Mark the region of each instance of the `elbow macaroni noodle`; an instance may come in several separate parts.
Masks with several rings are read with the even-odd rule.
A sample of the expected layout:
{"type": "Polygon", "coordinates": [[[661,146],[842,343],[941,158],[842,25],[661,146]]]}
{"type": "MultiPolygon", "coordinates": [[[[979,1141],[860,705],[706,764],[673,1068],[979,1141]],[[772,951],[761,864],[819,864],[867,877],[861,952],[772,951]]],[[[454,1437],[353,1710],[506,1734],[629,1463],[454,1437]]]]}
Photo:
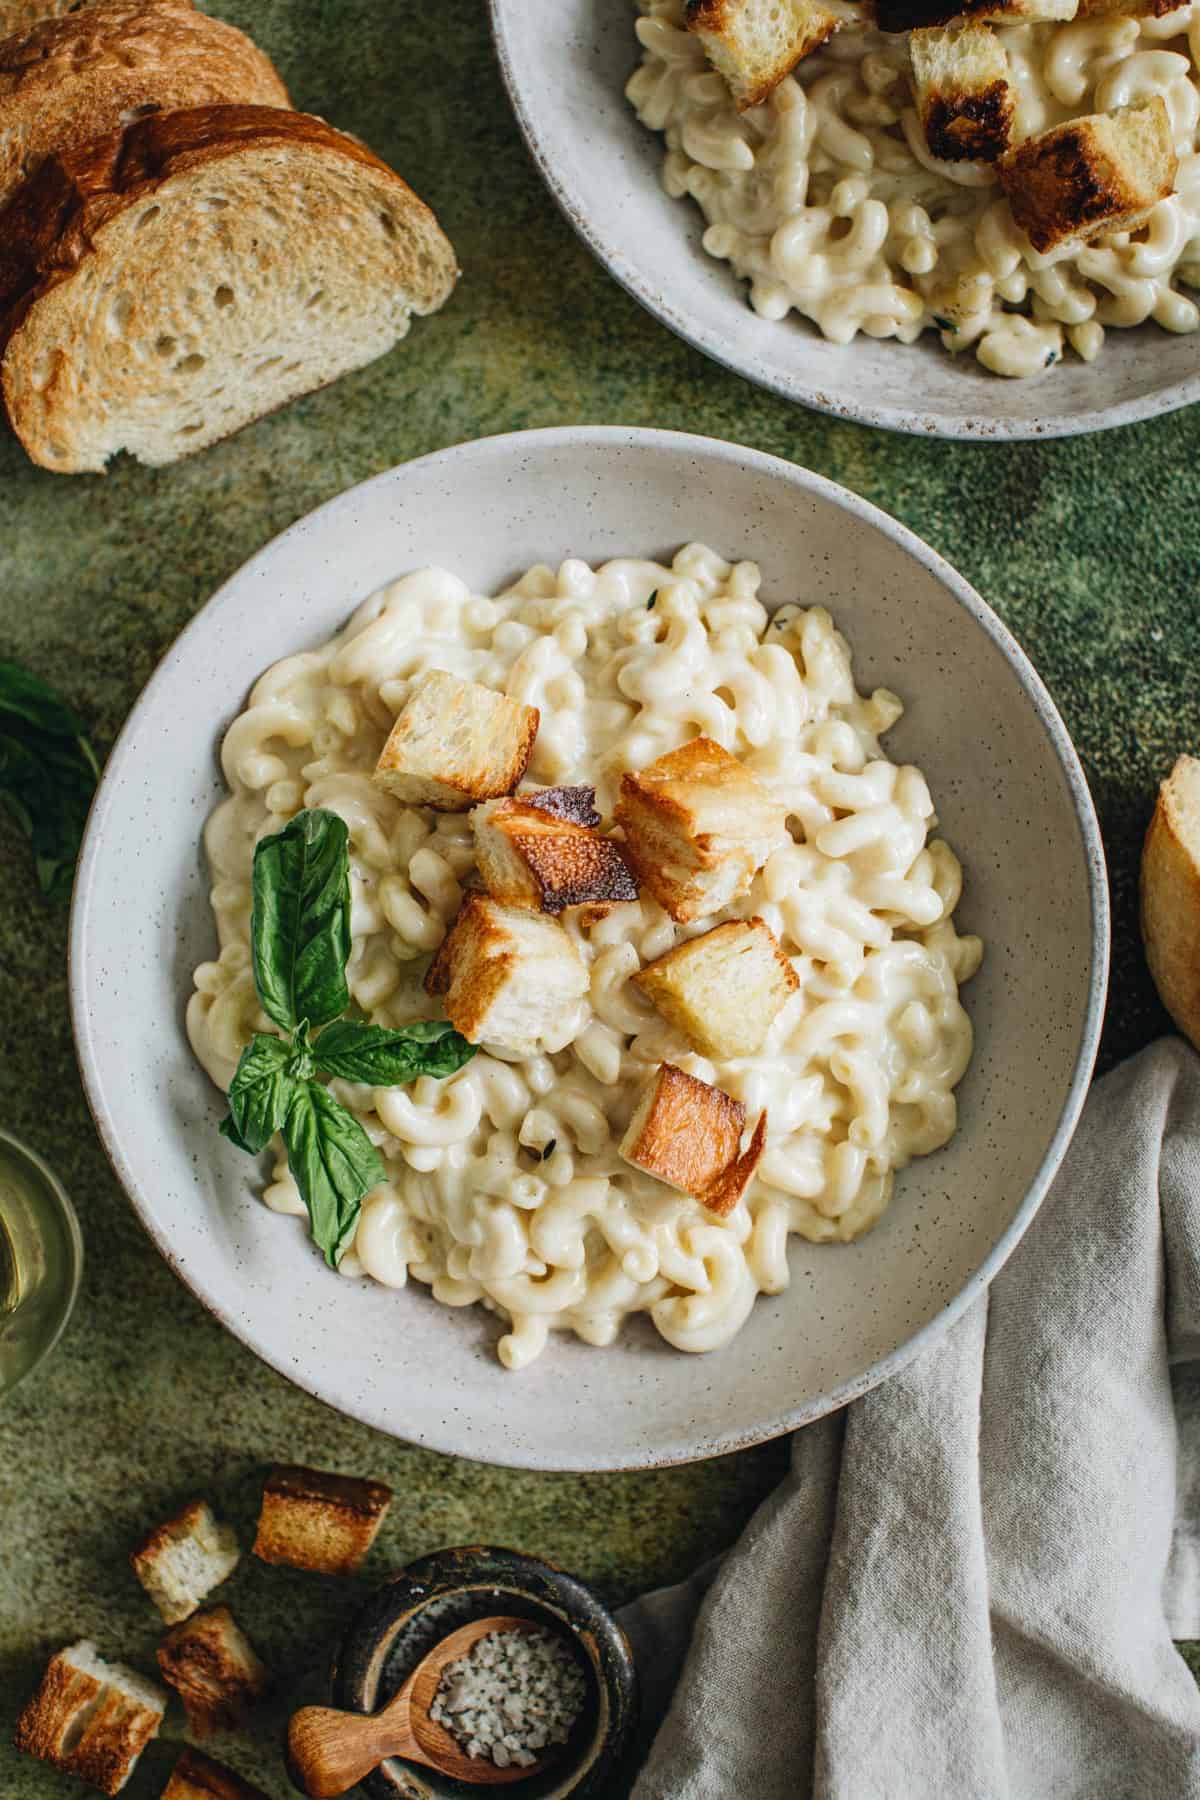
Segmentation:
{"type": "Polygon", "coordinates": [[[971,347],[984,367],[1004,376],[1034,376],[1060,360],[1067,345],[1086,362],[1100,353],[1106,329],[1154,321],[1174,333],[1200,326],[1200,307],[1177,285],[1200,286],[1200,4],[1183,5],[1161,18],[1106,15],[1062,23],[998,24],[993,27],[1007,54],[1015,97],[1014,142],[1079,116],[1160,94],[1166,103],[1180,160],[1175,192],[1157,204],[1144,227],[1039,254],[1017,226],[989,163],[944,162],[930,155],[910,96],[907,36],[853,25],[838,32],[774,90],[765,103],[739,115],[724,79],[710,68],[699,37],[684,30],[684,0],[638,0],[642,62],[626,91],[643,125],[666,135],[663,184],[674,199],[690,194],[705,214],[704,248],[750,283],[749,302],[764,319],[782,320],[793,308],[835,343],[848,344],[858,333],[910,343],[932,328],[951,352],[971,347]]]}
{"type": "MultiPolygon", "coordinates": [[[[578,908],[562,916],[591,973],[572,1041],[556,1052],[517,1058],[489,1045],[451,1079],[388,1089],[333,1083],[382,1153],[389,1178],[367,1198],[342,1272],[402,1288],[411,1274],[451,1307],[482,1302],[508,1320],[498,1354],[513,1369],[539,1355],[552,1329],[569,1328],[591,1345],[611,1344],[625,1315],[645,1311],[672,1346],[698,1352],[727,1342],[744,1322],[757,1294],[786,1289],[789,1233],[820,1242],[848,1241],[870,1228],[889,1204],[894,1170],[944,1144],[955,1129],[954,1088],[968,1064],[973,1036],[957,990],[980,963],[981,943],[954,928],[962,870],[935,828],[932,800],[920,771],[888,762],[878,741],[902,710],[891,692],[856,693],[848,648],[824,608],[787,605],[770,618],[758,598],[759,570],[692,544],[667,567],[634,559],[533,568],[498,598],[479,597],[443,570],[410,574],[368,600],[329,645],[284,659],[264,675],[223,741],[223,767],[230,790],[205,828],[220,956],[198,968],[186,1023],[197,1057],[223,1090],[251,1033],[271,1027],[258,1008],[249,953],[253,846],[303,806],[333,809],[349,826],[352,876],[351,1000],[375,1022],[395,1028],[432,1012],[421,981],[473,871],[469,818],[405,805],[373,784],[370,773],[415,676],[441,667],[537,706],[542,713],[528,783],[589,782],[608,816],[622,775],[705,732],[744,761],[788,808],[790,841],[770,856],[745,897],[711,918],[679,928],[648,895],[594,918],[578,908]],[[678,942],[728,918],[756,915],[771,925],[800,981],[759,1055],[713,1064],[642,999],[629,977],[678,942]],[[725,1218],[626,1164],[617,1152],[639,1089],[662,1059],[721,1087],[770,1120],[765,1154],[747,1194],[725,1218]]],[[[282,1151],[263,1199],[277,1212],[304,1214],[282,1151]]]]}

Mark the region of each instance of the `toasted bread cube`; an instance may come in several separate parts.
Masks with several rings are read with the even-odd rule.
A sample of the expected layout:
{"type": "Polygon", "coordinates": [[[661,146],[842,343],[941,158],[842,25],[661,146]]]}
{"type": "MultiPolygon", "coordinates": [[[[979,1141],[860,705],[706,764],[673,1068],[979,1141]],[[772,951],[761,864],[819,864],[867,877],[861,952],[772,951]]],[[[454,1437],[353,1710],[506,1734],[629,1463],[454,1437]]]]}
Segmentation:
{"type": "Polygon", "coordinates": [[[714,914],[749,889],[753,876],[786,833],[786,812],[740,762],[712,740],[701,737],[660,758],[639,773],[624,775],[615,816],[624,830],[626,857],[639,881],[676,921],[687,922],[714,914]]]}
{"type": "Polygon", "coordinates": [[[559,923],[524,908],[505,906],[485,895],[468,894],[425,979],[428,993],[443,997],[447,1018],[472,1043],[489,1043],[520,1056],[561,1048],[573,1036],[580,1000],[589,988],[589,975],[572,941],[559,923]]]}
{"type": "Polygon", "coordinates": [[[930,154],[946,161],[970,160],[993,161],[1007,149],[1015,105],[1014,93],[1008,81],[1008,57],[998,38],[983,24],[970,20],[911,32],[909,45],[917,110],[930,154]]]}
{"type": "Polygon", "coordinates": [[[247,1781],[225,1765],[194,1749],[187,1749],[178,1761],[160,1800],[269,1800],[262,1789],[247,1781]]]}
{"type": "Polygon", "coordinates": [[[168,1625],[190,1617],[206,1596],[231,1575],[241,1556],[234,1529],[218,1521],[206,1501],[193,1501],[171,1520],[154,1528],[129,1558],[137,1576],[168,1625]]]}
{"type": "Polygon", "coordinates": [[[1163,17],[1189,4],[1189,0],[1079,0],[1078,13],[1079,18],[1117,14],[1129,17],[1163,17]]]}
{"type": "Polygon", "coordinates": [[[162,1677],[180,1694],[192,1729],[201,1737],[218,1728],[237,1725],[269,1686],[268,1673],[226,1606],[205,1610],[172,1627],[163,1638],[156,1653],[162,1677]]]}
{"type": "Polygon", "coordinates": [[[686,19],[688,29],[699,35],[709,60],[730,86],[739,112],[762,103],[799,62],[826,41],[842,20],[817,0],[688,0],[686,19]]]}
{"type": "Polygon", "coordinates": [[[746,1152],[739,1154],[740,1140],[746,1124],[746,1108],[722,1090],[684,1072],[669,1062],[659,1066],[643,1091],[618,1151],[631,1165],[698,1200],[720,1216],[732,1210],[749,1185],[766,1144],[767,1112],[761,1114],[746,1152]]]}
{"type": "MultiPolygon", "coordinates": [[[[535,908],[554,916],[571,906],[630,901],[637,899],[637,884],[616,843],[557,811],[546,809],[537,793],[487,802],[472,813],[478,868],[492,897],[510,906],[535,908]]],[[[551,795],[569,790],[547,790],[551,795]]]]}
{"type": "Polygon", "coordinates": [[[466,811],[480,801],[510,793],[516,788],[530,759],[539,724],[538,710],[480,685],[436,669],[421,675],[392,729],[376,766],[375,781],[401,801],[445,811],[466,811]]]}
{"type": "Polygon", "coordinates": [[[99,1657],[93,1643],[83,1640],[56,1653],[47,1666],[41,1684],[20,1715],[13,1740],[17,1749],[87,1782],[104,1794],[115,1795],[124,1787],[147,1743],[157,1734],[166,1706],[166,1697],[157,1686],[121,1664],[109,1664],[99,1657]]]}
{"type": "Polygon", "coordinates": [[[392,1490],[382,1482],[345,1477],[294,1464],[273,1467],[266,1478],[253,1551],[261,1560],[325,1574],[351,1574],[359,1568],[371,1548],[392,1499],[392,1490]]]}
{"type": "Polygon", "coordinates": [[[1022,142],[1002,157],[996,166],[1015,220],[1038,252],[1044,253],[1069,243],[1082,243],[1094,235],[1135,229],[1173,188],[1178,165],[1167,108],[1161,96],[1157,96],[1107,113],[1079,117],[1022,142]]]}
{"type": "Polygon", "coordinates": [[[876,21],[881,30],[892,33],[943,25],[964,15],[977,22],[1062,22],[1075,17],[1079,0],[975,0],[964,5],[960,0],[877,0],[876,21]]]}
{"type": "Polygon", "coordinates": [[[799,984],[798,977],[766,922],[757,918],[730,921],[675,947],[633,976],[635,982],[668,1021],[682,1029],[702,1056],[718,1059],[753,1055],[762,1048],[775,1018],[799,984]]]}

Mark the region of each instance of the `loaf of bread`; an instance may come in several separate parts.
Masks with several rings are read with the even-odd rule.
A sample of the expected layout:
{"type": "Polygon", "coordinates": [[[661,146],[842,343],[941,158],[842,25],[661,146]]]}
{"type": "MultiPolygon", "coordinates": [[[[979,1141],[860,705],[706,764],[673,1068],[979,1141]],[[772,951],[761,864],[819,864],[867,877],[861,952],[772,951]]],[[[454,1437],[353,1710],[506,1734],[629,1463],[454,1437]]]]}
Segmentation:
{"type": "Polygon", "coordinates": [[[1200,1050],[1200,759],[1181,755],[1161,788],[1144,844],[1141,869],[1141,925],[1148,964],[1161,997],[1179,1030],[1200,1050]]]}
{"type": "Polygon", "coordinates": [[[45,20],[24,34],[0,43],[0,208],[51,152],[66,150],[113,131],[135,117],[213,103],[241,103],[287,108],[290,97],[269,59],[243,33],[194,9],[191,0],[97,0],[83,11],[45,20]]]}
{"type": "Polygon", "coordinates": [[[44,19],[57,18],[86,9],[94,0],[0,0],[0,37],[8,37],[24,31],[44,19]]]}
{"type": "Polygon", "coordinates": [[[313,116],[266,107],[210,106],[145,117],[124,130],[48,158],[9,202],[0,236],[0,378],[10,424],[35,462],[60,473],[97,472],[121,449],[156,467],[212,444],[262,415],[375,359],[407,333],[412,316],[432,313],[446,301],[458,276],[454,252],[433,214],[400,177],[363,145],[313,116]]]}

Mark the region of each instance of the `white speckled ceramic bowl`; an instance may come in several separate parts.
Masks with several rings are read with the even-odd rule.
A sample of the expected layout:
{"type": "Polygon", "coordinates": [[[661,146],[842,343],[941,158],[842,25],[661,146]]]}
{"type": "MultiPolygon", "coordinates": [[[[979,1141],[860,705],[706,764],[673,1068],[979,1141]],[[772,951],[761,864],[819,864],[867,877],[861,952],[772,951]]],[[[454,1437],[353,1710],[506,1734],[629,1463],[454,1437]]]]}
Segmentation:
{"type": "Polygon", "coordinates": [[[827,480],[745,448],[669,433],[583,428],[533,432],[467,444],[392,470],[335,499],[272,542],[222,589],[182,635],[145,690],[113,751],[92,815],[75,888],[70,986],[80,1060],[93,1113],[117,1173],[160,1251],[219,1319],[271,1365],[332,1405],[390,1433],[467,1457],[536,1468],[603,1469],[677,1462],[735,1449],[804,1423],[866,1391],[939,1336],[1003,1264],[1035,1212],[1071,1136],[1093,1064],[1106,982],[1108,923],[1102,847],[1083,776],[1054,706],[1014,641],[965,581],[900,525],[827,480]],[[216,748],[256,677],[278,657],[326,641],[360,600],[401,571],[441,562],[487,592],[539,560],[670,553],[692,538],[762,564],[766,601],[826,603],[852,642],[860,685],[894,688],[909,710],[888,740],[892,756],[925,768],[946,834],[962,855],[968,881],[960,918],[988,941],[983,971],[965,992],[977,1034],[976,1057],[960,1092],[961,1127],[950,1148],[905,1170],[884,1222],[855,1247],[818,1249],[795,1241],[788,1292],[761,1300],[733,1345],[701,1359],[670,1350],[643,1321],[604,1351],[564,1338],[523,1374],[506,1374],[493,1355],[499,1324],[481,1309],[445,1309],[415,1283],[400,1293],[328,1272],[299,1221],[270,1213],[254,1195],[258,1172],[216,1133],[224,1104],[191,1057],[182,1022],[194,965],[214,952],[200,829],[222,790],[216,748]]]}
{"type": "Polygon", "coordinates": [[[639,61],[633,0],[489,0],[500,63],[525,138],[544,179],[569,220],[612,275],[668,327],[709,356],[779,394],[825,412],[889,429],[949,438],[1020,439],[1084,433],[1149,418],[1200,399],[1200,334],[1177,337],[1155,326],[1110,331],[1099,359],[1089,367],[1072,356],[1041,377],[1015,381],[992,376],[968,353],[952,359],[931,333],[913,346],[861,337],[848,346],[835,346],[793,315],[779,324],[761,320],[748,306],[745,284],[700,247],[704,222],[698,206],[669,198],[660,183],[664,142],[639,124],[622,90],[639,61]]]}

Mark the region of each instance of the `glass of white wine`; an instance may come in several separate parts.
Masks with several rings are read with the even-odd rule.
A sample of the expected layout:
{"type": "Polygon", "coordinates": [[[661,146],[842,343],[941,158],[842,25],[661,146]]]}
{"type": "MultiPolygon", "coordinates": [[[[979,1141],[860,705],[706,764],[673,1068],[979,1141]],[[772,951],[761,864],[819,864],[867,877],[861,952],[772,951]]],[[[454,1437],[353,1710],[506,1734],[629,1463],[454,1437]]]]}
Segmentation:
{"type": "Polygon", "coordinates": [[[0,1131],[0,1399],[50,1352],[66,1327],[77,1295],[82,1269],[82,1241],[76,1215],[62,1186],[42,1159],[4,1131],[0,1131]]]}

